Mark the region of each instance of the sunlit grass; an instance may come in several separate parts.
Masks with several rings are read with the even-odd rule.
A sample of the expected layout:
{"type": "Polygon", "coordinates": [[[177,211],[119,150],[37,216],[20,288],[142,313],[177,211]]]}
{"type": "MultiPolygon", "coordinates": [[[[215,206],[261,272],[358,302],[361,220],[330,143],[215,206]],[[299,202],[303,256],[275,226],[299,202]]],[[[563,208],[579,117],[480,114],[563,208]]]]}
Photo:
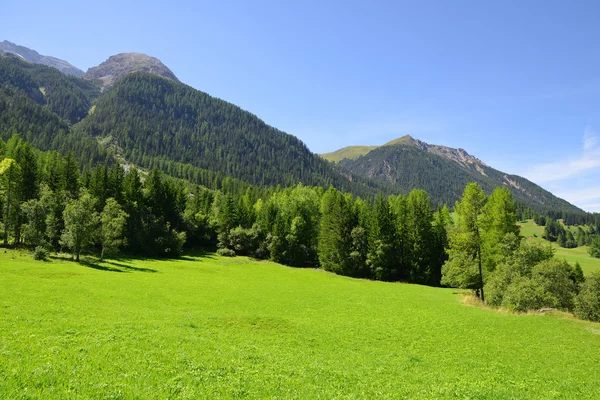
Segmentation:
{"type": "Polygon", "coordinates": [[[513,315],[463,304],[463,296],[449,289],[351,279],[316,270],[291,268],[242,258],[222,258],[211,254],[190,256],[177,260],[111,260],[100,264],[91,258],[81,265],[67,260],[33,261],[29,254],[0,251],[0,398],[127,398],[327,398],[496,398],[527,399],[554,398],[575,399],[600,398],[600,325],[556,316],[540,315],[513,315]]]}
{"type": "MultiPolygon", "coordinates": [[[[555,243],[551,243],[555,251],[555,256],[562,259],[566,259],[569,263],[574,264],[575,262],[579,262],[585,274],[588,274],[594,271],[600,271],[600,259],[591,257],[588,252],[588,245],[570,249],[560,247],[555,243]]],[[[541,243],[550,243],[542,238],[544,227],[538,226],[533,220],[529,220],[521,223],[521,234],[529,240],[535,241],[541,243]]]]}

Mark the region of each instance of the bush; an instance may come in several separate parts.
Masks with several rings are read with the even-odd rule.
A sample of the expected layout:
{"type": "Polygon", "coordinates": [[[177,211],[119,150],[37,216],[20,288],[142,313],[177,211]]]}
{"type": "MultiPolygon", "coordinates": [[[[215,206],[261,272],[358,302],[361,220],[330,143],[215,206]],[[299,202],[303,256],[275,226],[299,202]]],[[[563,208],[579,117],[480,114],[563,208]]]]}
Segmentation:
{"type": "Polygon", "coordinates": [[[236,255],[234,250],[233,250],[226,248],[221,248],[217,250],[217,254],[224,257],[233,257],[236,255]]]}
{"type": "Polygon", "coordinates": [[[41,246],[37,246],[34,251],[34,259],[36,260],[40,260],[44,261],[48,258],[49,254],[49,253],[45,248],[41,246]]]}
{"type": "Polygon", "coordinates": [[[591,256],[596,258],[600,258],[600,238],[596,237],[591,243],[588,251],[591,256]]]}
{"type": "Polygon", "coordinates": [[[229,247],[233,248],[236,254],[241,255],[248,255],[251,250],[251,238],[248,230],[245,229],[240,226],[230,230],[229,235],[229,247]]]}
{"type": "Polygon", "coordinates": [[[576,316],[582,319],[593,321],[600,322],[600,272],[595,272],[589,276],[581,286],[580,292],[575,298],[575,307],[574,312],[576,316]]]}
{"type": "Polygon", "coordinates": [[[537,264],[532,270],[532,280],[540,286],[547,295],[553,299],[553,305],[546,304],[543,306],[572,310],[573,306],[573,299],[578,289],[576,284],[571,277],[573,274],[573,268],[564,260],[550,259],[537,264]]]}
{"type": "Polygon", "coordinates": [[[508,287],[514,279],[516,279],[520,277],[519,273],[510,265],[504,264],[499,264],[496,269],[489,277],[484,287],[485,299],[487,304],[498,307],[502,305],[504,297],[508,287]]]}
{"type": "Polygon", "coordinates": [[[544,307],[555,307],[555,301],[544,290],[539,284],[531,279],[523,277],[517,277],[508,287],[504,295],[502,305],[507,309],[513,311],[522,311],[522,312],[533,309],[538,309],[544,307]]]}

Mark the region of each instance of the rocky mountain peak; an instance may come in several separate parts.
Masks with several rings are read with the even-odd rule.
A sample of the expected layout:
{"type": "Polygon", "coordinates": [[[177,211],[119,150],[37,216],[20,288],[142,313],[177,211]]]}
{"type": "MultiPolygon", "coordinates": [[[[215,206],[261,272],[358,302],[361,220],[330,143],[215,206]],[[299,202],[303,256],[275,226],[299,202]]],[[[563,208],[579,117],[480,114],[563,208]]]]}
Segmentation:
{"type": "Polygon", "coordinates": [[[54,57],[41,55],[36,51],[5,40],[0,43],[0,53],[5,53],[12,54],[27,62],[45,65],[51,67],[53,67],[66,74],[72,75],[80,77],[85,73],[66,61],[54,57]]]}
{"type": "Polygon", "coordinates": [[[176,81],[179,81],[173,72],[158,59],[141,53],[121,53],[112,56],[98,66],[90,68],[83,76],[87,79],[98,79],[102,81],[104,87],[109,86],[125,75],[135,72],[145,72],[153,74],[176,81]]]}

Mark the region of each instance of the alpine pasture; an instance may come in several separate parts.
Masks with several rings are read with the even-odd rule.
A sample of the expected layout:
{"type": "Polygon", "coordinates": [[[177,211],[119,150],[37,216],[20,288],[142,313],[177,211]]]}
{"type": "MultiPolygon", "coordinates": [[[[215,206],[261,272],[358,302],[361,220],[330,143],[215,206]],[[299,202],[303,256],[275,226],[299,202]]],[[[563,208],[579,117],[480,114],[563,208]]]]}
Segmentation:
{"type": "Polygon", "coordinates": [[[33,261],[30,254],[13,250],[0,253],[0,399],[82,398],[193,398],[356,398],[587,399],[600,398],[600,325],[573,319],[566,314],[511,314],[466,304],[464,294],[452,289],[352,279],[312,269],[298,269],[242,257],[225,258],[210,254],[189,255],[177,260],[124,259],[101,262],[87,258],[80,264],[64,259],[33,261]]]}

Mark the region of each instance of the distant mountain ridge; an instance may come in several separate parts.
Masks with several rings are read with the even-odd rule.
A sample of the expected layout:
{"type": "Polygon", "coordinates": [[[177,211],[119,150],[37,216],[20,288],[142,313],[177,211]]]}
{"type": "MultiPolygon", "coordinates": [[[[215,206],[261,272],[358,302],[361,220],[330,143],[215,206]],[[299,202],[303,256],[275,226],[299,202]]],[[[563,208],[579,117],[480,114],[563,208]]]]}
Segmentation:
{"type": "Polygon", "coordinates": [[[477,182],[488,194],[496,187],[504,186],[510,189],[516,200],[539,212],[543,212],[552,209],[574,212],[582,212],[582,210],[559,198],[530,181],[522,177],[505,173],[489,166],[463,149],[429,144],[406,135],[380,146],[375,146],[371,149],[367,146],[351,146],[320,156],[331,161],[336,160],[339,167],[355,175],[393,185],[402,191],[407,192],[414,188],[420,188],[427,191],[435,203],[452,204],[459,199],[466,184],[470,182],[477,182]],[[349,153],[353,157],[343,157],[349,153]]]}
{"type": "Polygon", "coordinates": [[[102,83],[104,87],[112,85],[121,78],[131,73],[138,72],[146,72],[155,75],[177,82],[180,82],[173,72],[157,58],[140,53],[121,53],[109,57],[106,61],[95,67],[90,68],[83,76],[86,79],[94,80],[99,79],[102,83]]]}
{"type": "Polygon", "coordinates": [[[332,162],[337,163],[345,159],[355,160],[359,157],[367,154],[371,151],[383,146],[404,145],[416,147],[426,151],[454,161],[464,166],[469,167],[488,166],[477,158],[471,155],[461,148],[457,149],[439,145],[432,145],[414,138],[408,134],[388,142],[380,146],[366,146],[362,145],[352,146],[348,146],[333,152],[320,154],[321,157],[332,162]]]}
{"type": "Polygon", "coordinates": [[[75,67],[68,62],[54,57],[41,55],[36,51],[23,46],[17,45],[11,42],[5,40],[0,43],[0,53],[8,53],[16,55],[25,61],[48,66],[53,67],[66,74],[80,77],[85,74],[83,71],[75,67]]]}
{"type": "Polygon", "coordinates": [[[24,61],[24,55],[0,55],[0,137],[7,139],[16,132],[40,149],[74,153],[89,166],[117,155],[120,161],[146,168],[159,167],[170,175],[218,188],[220,179],[233,178],[243,183],[264,186],[292,186],[299,183],[326,188],[330,185],[363,198],[372,198],[379,192],[386,194],[408,193],[413,188],[424,189],[430,194],[433,204],[452,204],[459,198],[467,182],[478,182],[488,194],[496,187],[507,186],[521,203],[539,212],[554,210],[578,213],[582,211],[524,178],[495,170],[464,150],[429,144],[406,135],[381,146],[353,146],[332,153],[338,160],[336,165],[311,152],[301,140],[269,125],[249,112],[184,84],[158,59],[139,53],[121,53],[88,70],[84,79],[66,75],[57,69],[24,61]]]}

